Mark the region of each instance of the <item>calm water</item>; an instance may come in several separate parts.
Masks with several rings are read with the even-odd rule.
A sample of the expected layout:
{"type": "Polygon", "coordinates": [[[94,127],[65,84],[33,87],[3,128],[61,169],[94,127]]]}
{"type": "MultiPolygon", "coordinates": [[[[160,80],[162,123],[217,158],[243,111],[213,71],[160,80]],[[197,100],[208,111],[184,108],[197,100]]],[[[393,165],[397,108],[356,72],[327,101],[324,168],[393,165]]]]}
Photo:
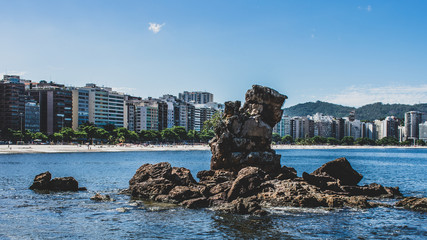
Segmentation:
{"type": "MultiPolygon", "coordinates": [[[[146,152],[46,154],[0,155],[0,239],[53,239],[64,238],[101,239],[157,239],[161,238],[176,239],[301,239],[427,239],[427,214],[397,209],[383,208],[364,210],[351,209],[329,210],[320,208],[316,209],[281,208],[269,209],[271,214],[263,218],[218,213],[208,210],[191,210],[162,205],[130,201],[128,196],[117,195],[118,190],[127,188],[129,180],[139,166],[145,163],[169,162],[174,166],[189,168],[195,176],[198,171],[208,169],[210,164],[210,151],[183,151],[181,152],[146,152]],[[73,176],[78,180],[80,185],[88,188],[88,192],[43,194],[38,194],[28,189],[35,175],[48,170],[54,177],[73,176]],[[112,195],[116,202],[97,203],[88,199],[96,192],[112,195]]],[[[427,197],[427,149],[373,149],[343,150],[282,150],[278,151],[282,156],[282,164],[296,168],[300,177],[303,171],[311,172],[326,162],[342,156],[347,157],[354,168],[364,176],[361,184],[375,182],[389,186],[399,186],[404,195],[427,197]]]]}

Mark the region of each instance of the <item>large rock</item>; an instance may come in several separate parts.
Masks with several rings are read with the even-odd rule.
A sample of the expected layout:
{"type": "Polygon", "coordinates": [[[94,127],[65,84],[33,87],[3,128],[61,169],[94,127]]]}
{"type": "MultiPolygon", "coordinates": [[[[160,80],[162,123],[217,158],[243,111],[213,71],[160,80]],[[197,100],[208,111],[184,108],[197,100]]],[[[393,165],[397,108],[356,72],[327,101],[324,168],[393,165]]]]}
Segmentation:
{"type": "Polygon", "coordinates": [[[51,179],[51,174],[48,170],[47,172],[39,174],[35,176],[33,184],[30,187],[31,190],[55,191],[73,191],[86,190],[86,188],[79,188],[78,183],[73,177],[64,177],[51,179]]]}
{"type": "Polygon", "coordinates": [[[202,189],[196,186],[196,182],[188,169],[175,167],[172,168],[170,164],[165,162],[154,164],[145,164],[140,167],[129,182],[129,191],[132,197],[147,199],[158,200],[164,202],[171,202],[175,203],[192,198],[201,197],[201,193],[202,189]]]}
{"type": "Polygon", "coordinates": [[[33,183],[30,187],[31,190],[48,190],[50,186],[51,174],[48,170],[47,172],[42,173],[35,176],[33,183]]]}
{"type": "Polygon", "coordinates": [[[358,184],[363,177],[363,176],[354,170],[346,158],[339,158],[337,159],[326,163],[312,173],[310,175],[328,176],[332,177],[336,179],[340,180],[341,185],[347,185],[354,186],[358,184]]]}
{"type": "Polygon", "coordinates": [[[227,197],[229,201],[231,201],[239,197],[243,198],[257,194],[260,190],[261,183],[264,182],[265,174],[262,170],[256,167],[247,167],[240,170],[236,179],[233,183],[228,193],[227,197]]]}
{"type": "Polygon", "coordinates": [[[253,85],[251,89],[247,91],[245,98],[246,102],[241,109],[239,101],[233,102],[226,102],[223,118],[217,126],[215,130],[216,136],[210,141],[210,145],[212,153],[211,166],[211,170],[225,170],[237,173],[240,169],[251,166],[260,168],[268,173],[277,171],[281,168],[280,161],[281,156],[276,154],[271,148],[272,134],[272,129],[280,120],[283,112],[280,108],[287,97],[270,88],[264,87],[257,85],[253,85]]]}

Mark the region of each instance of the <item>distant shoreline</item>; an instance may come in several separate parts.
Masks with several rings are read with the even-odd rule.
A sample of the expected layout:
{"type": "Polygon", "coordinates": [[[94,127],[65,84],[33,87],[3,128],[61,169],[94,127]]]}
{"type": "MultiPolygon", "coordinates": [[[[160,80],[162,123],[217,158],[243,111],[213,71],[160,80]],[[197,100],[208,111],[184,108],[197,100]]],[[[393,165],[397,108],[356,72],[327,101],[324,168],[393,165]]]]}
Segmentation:
{"type": "MultiPolygon", "coordinates": [[[[208,144],[187,145],[144,145],[126,144],[121,146],[117,145],[43,145],[0,145],[0,155],[5,154],[19,154],[42,153],[78,153],[83,152],[87,153],[92,152],[125,152],[148,151],[210,151],[208,144]]],[[[392,148],[411,149],[416,149],[427,148],[426,146],[362,146],[318,145],[273,145],[272,148],[276,150],[299,149],[377,149],[388,149],[392,148]]]]}

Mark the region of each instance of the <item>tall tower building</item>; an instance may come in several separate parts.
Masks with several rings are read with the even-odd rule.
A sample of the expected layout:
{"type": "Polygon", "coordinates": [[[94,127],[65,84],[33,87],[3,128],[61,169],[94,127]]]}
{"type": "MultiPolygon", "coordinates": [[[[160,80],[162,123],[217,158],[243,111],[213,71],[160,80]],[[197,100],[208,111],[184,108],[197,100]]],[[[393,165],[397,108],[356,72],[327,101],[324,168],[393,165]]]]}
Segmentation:
{"type": "Polygon", "coordinates": [[[21,83],[19,76],[9,75],[4,75],[3,81],[0,81],[0,131],[9,128],[16,130],[24,130],[25,128],[24,124],[25,110],[25,85],[21,83]]]}
{"type": "Polygon", "coordinates": [[[419,124],[422,123],[423,114],[421,112],[415,111],[405,112],[405,132],[406,136],[405,139],[408,140],[415,140],[419,138],[419,124]]]}

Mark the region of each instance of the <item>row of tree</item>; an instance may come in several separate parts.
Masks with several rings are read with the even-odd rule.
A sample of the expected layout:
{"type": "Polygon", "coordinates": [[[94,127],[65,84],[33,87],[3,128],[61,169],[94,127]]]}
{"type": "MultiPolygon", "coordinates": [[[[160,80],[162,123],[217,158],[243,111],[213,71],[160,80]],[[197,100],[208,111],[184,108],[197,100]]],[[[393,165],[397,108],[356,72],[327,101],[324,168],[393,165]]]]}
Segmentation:
{"type": "Polygon", "coordinates": [[[92,124],[84,124],[76,131],[67,127],[62,129],[58,132],[49,135],[39,132],[33,133],[27,130],[22,132],[18,130],[6,129],[1,132],[0,140],[11,141],[14,143],[20,141],[28,143],[36,141],[47,142],[57,142],[68,143],[72,142],[85,143],[107,143],[111,144],[126,143],[144,143],[148,142],[159,143],[174,143],[193,142],[191,143],[208,142],[214,135],[214,131],[211,129],[204,129],[200,132],[194,130],[186,131],[184,127],[178,126],[160,131],[152,130],[143,130],[139,132],[131,131],[123,127],[117,128],[110,126],[103,128],[96,127],[92,124]]]}
{"type": "MultiPolygon", "coordinates": [[[[374,140],[367,138],[359,138],[355,139],[351,136],[347,136],[340,140],[332,137],[327,138],[319,136],[317,136],[310,138],[298,138],[294,140],[291,135],[287,135],[281,138],[279,134],[274,133],[272,139],[274,143],[279,144],[286,144],[309,145],[358,145],[365,146],[363,145],[376,146],[399,146],[397,145],[406,146],[414,145],[414,141],[407,140],[403,142],[399,142],[396,138],[390,137],[386,137],[378,140],[374,140]]],[[[421,146],[425,146],[426,142],[422,140],[416,140],[415,145],[421,146]]]]}

